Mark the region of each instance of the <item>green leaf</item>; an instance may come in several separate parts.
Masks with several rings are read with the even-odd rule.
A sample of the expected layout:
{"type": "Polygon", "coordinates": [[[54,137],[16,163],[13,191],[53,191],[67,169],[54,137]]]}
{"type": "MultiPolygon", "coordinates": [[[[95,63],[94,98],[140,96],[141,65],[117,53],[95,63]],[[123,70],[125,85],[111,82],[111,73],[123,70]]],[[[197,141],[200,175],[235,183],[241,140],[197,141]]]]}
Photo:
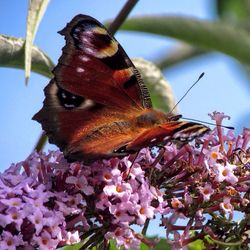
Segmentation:
{"type": "MultiPolygon", "coordinates": [[[[141,242],[140,250],[171,250],[171,249],[170,245],[165,241],[167,240],[163,238],[162,237],[154,248],[149,248],[146,244],[142,243],[141,242]]],[[[153,237],[149,237],[151,238],[147,238],[153,241],[156,239],[153,237]]]]}
{"type": "Polygon", "coordinates": [[[193,242],[188,245],[189,249],[190,250],[204,250],[205,248],[204,242],[201,240],[199,239],[193,242]]]}
{"type": "Polygon", "coordinates": [[[115,240],[111,240],[109,241],[110,247],[110,249],[108,250],[118,250],[118,248],[116,246],[115,240]]]}
{"type": "Polygon", "coordinates": [[[191,18],[187,18],[172,16],[149,16],[145,17],[140,17],[128,19],[120,29],[144,32],[172,37],[209,50],[215,50],[229,55],[246,64],[250,65],[250,34],[246,31],[242,29],[233,27],[224,23],[215,23],[191,18]]]}
{"type": "Polygon", "coordinates": [[[30,75],[32,56],[32,50],[34,37],[35,37],[38,26],[43,16],[49,2],[49,0],[30,0],[29,11],[28,9],[27,26],[26,34],[25,51],[25,75],[26,83],[30,75]]]}
{"type": "Polygon", "coordinates": [[[184,44],[183,44],[172,50],[168,53],[162,53],[161,57],[158,59],[157,60],[155,63],[161,70],[167,68],[174,66],[180,63],[182,63],[188,60],[204,55],[208,53],[208,51],[204,49],[202,49],[184,44]]]}
{"type": "MultiPolygon", "coordinates": [[[[17,38],[8,36],[0,35],[0,66],[4,67],[8,67],[24,69],[24,40],[20,38],[17,38]]],[[[52,76],[51,70],[53,69],[54,65],[50,58],[43,52],[35,46],[33,46],[32,49],[32,71],[36,72],[49,78],[53,77],[52,76]]]]}
{"type": "Polygon", "coordinates": [[[80,242],[74,245],[70,245],[57,249],[60,250],[79,250],[83,244],[84,243],[80,242]]]}
{"type": "Polygon", "coordinates": [[[152,249],[154,250],[171,250],[171,248],[169,244],[167,244],[166,239],[161,239],[157,245],[155,245],[157,246],[152,249]]]}
{"type": "Polygon", "coordinates": [[[175,104],[175,100],[173,92],[170,85],[166,80],[158,67],[154,64],[150,62],[143,59],[133,59],[133,62],[140,72],[145,83],[149,91],[154,108],[155,107],[163,111],[167,112],[171,111],[171,110],[175,104]]]}
{"type": "Polygon", "coordinates": [[[249,0],[243,0],[239,1],[231,0],[217,0],[215,3],[215,5],[217,9],[218,15],[224,20],[231,23],[239,23],[239,21],[245,21],[249,20],[250,10],[250,4],[249,0]]]}

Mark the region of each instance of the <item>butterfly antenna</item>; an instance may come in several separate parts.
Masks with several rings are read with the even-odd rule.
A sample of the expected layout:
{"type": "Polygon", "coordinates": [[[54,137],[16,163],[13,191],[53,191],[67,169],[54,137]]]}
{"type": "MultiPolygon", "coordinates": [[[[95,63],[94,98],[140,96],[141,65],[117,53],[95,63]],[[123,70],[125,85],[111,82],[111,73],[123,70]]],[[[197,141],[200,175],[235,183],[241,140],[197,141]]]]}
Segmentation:
{"type": "Polygon", "coordinates": [[[200,80],[204,75],[205,73],[204,72],[202,73],[201,74],[198,78],[189,88],[181,98],[174,106],[170,112],[171,114],[173,111],[177,106],[185,97],[189,92],[200,80]]]}
{"type": "Polygon", "coordinates": [[[234,130],[235,128],[231,126],[219,125],[218,125],[214,123],[202,121],[195,119],[184,117],[182,117],[182,119],[192,121],[201,123],[210,125],[222,127],[228,129],[234,130]]]}
{"type": "MultiPolygon", "coordinates": [[[[198,78],[189,88],[181,98],[174,106],[170,112],[171,114],[173,111],[177,106],[185,97],[189,92],[201,79],[205,74],[203,71],[198,78]]],[[[187,120],[201,123],[215,126],[219,126],[225,128],[234,130],[234,127],[231,126],[217,125],[213,123],[207,122],[202,121],[190,118],[185,118],[183,117],[181,118],[187,120]]]]}

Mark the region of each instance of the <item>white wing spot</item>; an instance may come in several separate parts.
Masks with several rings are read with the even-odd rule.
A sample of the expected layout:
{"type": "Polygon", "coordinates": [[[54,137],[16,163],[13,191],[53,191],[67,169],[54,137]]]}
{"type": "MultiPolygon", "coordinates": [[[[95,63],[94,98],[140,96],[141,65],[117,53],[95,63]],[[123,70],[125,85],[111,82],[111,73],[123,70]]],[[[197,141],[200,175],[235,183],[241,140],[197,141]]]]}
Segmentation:
{"type": "Polygon", "coordinates": [[[85,71],[86,70],[80,67],[77,67],[76,70],[78,73],[81,73],[85,71]]]}
{"type": "Polygon", "coordinates": [[[85,101],[78,107],[82,109],[87,109],[92,107],[96,104],[91,100],[89,99],[85,99],[85,101]]]}
{"type": "Polygon", "coordinates": [[[81,40],[86,43],[89,41],[89,38],[84,38],[84,36],[81,40]]]}
{"type": "Polygon", "coordinates": [[[86,47],[88,48],[85,48],[86,53],[93,54],[95,52],[94,49],[90,48],[86,47]]]}
{"type": "Polygon", "coordinates": [[[61,95],[64,100],[66,97],[67,97],[65,93],[63,92],[62,91],[62,95],[61,95]]]}
{"type": "Polygon", "coordinates": [[[81,55],[80,54],[79,59],[84,62],[88,62],[89,60],[89,58],[85,56],[81,55]]]}
{"type": "Polygon", "coordinates": [[[65,102],[64,107],[67,108],[75,108],[75,105],[73,104],[66,104],[65,102]]]}
{"type": "Polygon", "coordinates": [[[163,138],[163,141],[169,140],[169,138],[171,137],[167,136],[163,138]]]}
{"type": "Polygon", "coordinates": [[[152,142],[152,143],[156,141],[158,139],[154,138],[153,139],[152,138],[150,142],[152,142]]]}

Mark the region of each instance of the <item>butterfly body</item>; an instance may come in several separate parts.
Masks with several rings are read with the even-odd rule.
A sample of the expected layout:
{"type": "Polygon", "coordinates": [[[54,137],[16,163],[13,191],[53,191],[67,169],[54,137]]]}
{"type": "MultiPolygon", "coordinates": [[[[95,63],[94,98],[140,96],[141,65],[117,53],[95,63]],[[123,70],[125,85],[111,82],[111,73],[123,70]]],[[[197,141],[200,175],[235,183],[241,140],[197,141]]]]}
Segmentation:
{"type": "Polygon", "coordinates": [[[180,140],[187,142],[209,130],[206,126],[196,123],[182,121],[176,116],[153,109],[148,91],[141,78],[140,74],[118,42],[108,32],[103,25],[93,18],[85,15],[78,15],[59,33],[65,36],[66,46],[62,49],[63,53],[59,60],[58,64],[53,71],[54,77],[45,88],[45,98],[43,107],[33,118],[42,124],[43,128],[48,136],[50,142],[55,144],[63,151],[66,158],[71,161],[79,160],[88,163],[101,158],[120,157],[137,151],[144,147],[154,145],[163,145],[170,140],[180,140]]]}

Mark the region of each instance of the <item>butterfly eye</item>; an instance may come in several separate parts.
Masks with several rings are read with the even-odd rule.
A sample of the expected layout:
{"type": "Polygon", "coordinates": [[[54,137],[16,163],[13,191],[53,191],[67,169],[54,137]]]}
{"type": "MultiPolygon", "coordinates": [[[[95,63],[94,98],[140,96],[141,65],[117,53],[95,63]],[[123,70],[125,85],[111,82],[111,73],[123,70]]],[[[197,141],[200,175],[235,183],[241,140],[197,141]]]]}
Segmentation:
{"type": "Polygon", "coordinates": [[[67,109],[71,109],[79,107],[84,101],[84,98],[80,96],[75,95],[67,91],[60,88],[58,88],[57,96],[59,100],[61,105],[65,108],[67,109]]]}

